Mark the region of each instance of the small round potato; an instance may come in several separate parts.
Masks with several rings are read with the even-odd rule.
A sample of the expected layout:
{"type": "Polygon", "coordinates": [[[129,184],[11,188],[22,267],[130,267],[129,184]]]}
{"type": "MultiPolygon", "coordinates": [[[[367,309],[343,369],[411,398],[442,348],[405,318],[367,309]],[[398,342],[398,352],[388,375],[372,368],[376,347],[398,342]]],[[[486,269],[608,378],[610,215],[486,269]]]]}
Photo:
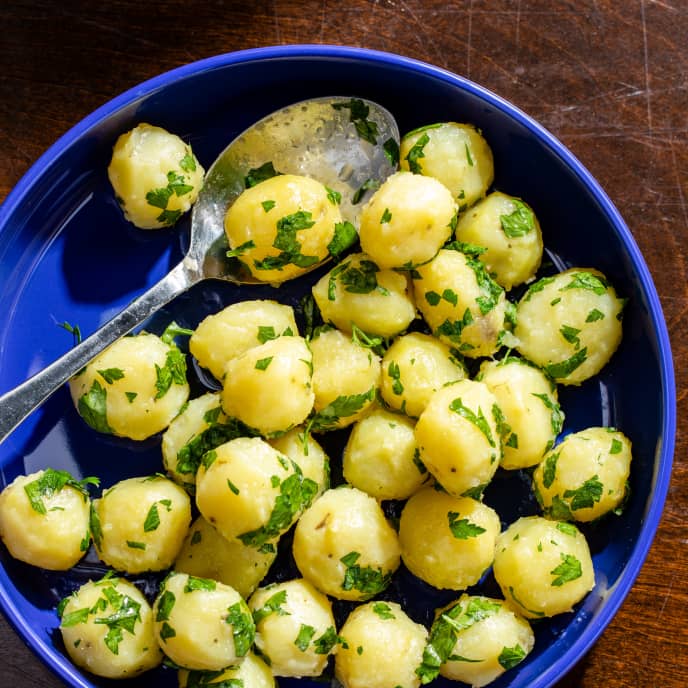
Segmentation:
{"type": "Polygon", "coordinates": [[[479,501],[466,497],[455,497],[427,486],[412,496],[405,505],[400,519],[399,536],[402,559],[407,567],[414,575],[437,588],[444,589],[462,590],[477,583],[493,562],[495,542],[501,530],[499,517],[493,509],[479,501]]]}
{"type": "Polygon", "coordinates": [[[222,409],[228,416],[236,418],[251,428],[266,436],[287,431],[303,422],[312,409],[315,397],[311,384],[312,356],[308,344],[301,336],[282,336],[250,349],[227,364],[221,399],[222,409]]]}
{"type": "Polygon", "coordinates": [[[497,425],[500,412],[496,398],[484,383],[465,379],[446,386],[434,393],[415,426],[415,434],[422,462],[447,492],[455,496],[470,495],[481,491],[489,483],[497,469],[501,454],[501,441],[497,425]]]}
{"type": "Polygon", "coordinates": [[[173,566],[174,570],[198,577],[216,580],[232,587],[243,597],[247,598],[257,587],[264,578],[277,555],[276,542],[268,542],[258,548],[247,545],[237,538],[229,539],[225,538],[200,515],[191,526],[173,566]]]}
{"type": "Polygon", "coordinates": [[[430,644],[441,638],[450,637],[454,642],[453,647],[446,647],[448,657],[439,668],[440,674],[446,678],[480,688],[492,682],[506,671],[517,665],[530,653],[534,645],[534,634],[528,622],[520,616],[503,600],[465,594],[438,613],[430,634],[430,644]]]}
{"type": "Polygon", "coordinates": [[[460,217],[455,234],[458,241],[483,247],[487,250],[478,257],[494,280],[508,291],[513,287],[524,283],[533,278],[541,262],[543,250],[543,242],[539,223],[531,208],[519,199],[500,192],[493,192],[477,203],[460,217]]]}
{"type": "Polygon", "coordinates": [[[255,626],[248,606],[236,590],[231,587],[210,579],[199,578],[173,571],[163,582],[153,607],[155,618],[155,633],[161,648],[174,663],[183,668],[204,671],[220,671],[239,661],[249,653],[254,642],[255,626]]]}
{"type": "Polygon", "coordinates": [[[300,573],[321,591],[338,599],[358,601],[368,599],[381,592],[387,587],[400,562],[400,553],[397,534],[387,521],[382,509],[375,499],[355,488],[344,486],[324,492],[303,514],[296,525],[293,543],[293,555],[300,573]]]}
{"type": "Polygon", "coordinates": [[[539,516],[521,517],[509,526],[497,539],[493,569],[495,578],[505,597],[520,613],[528,618],[548,617],[569,611],[594,587],[594,573],[592,560],[586,539],[573,524],[553,521],[539,516]]]}
{"type": "Polygon", "coordinates": [[[191,521],[190,497],[181,487],[165,477],[155,476],[124,479],[105,491],[100,499],[94,500],[92,508],[91,528],[97,553],[101,560],[115,569],[129,573],[139,573],[147,571],[159,571],[169,568],[179,552],[191,521]]]}
{"type": "Polygon", "coordinates": [[[173,225],[181,215],[188,211],[197,198],[203,183],[204,170],[194,155],[190,146],[177,136],[159,127],[143,123],[119,137],[114,147],[111,161],[108,170],[108,176],[126,219],[141,229],[153,229],[173,225]]]}
{"type": "Polygon", "coordinates": [[[393,337],[403,332],[416,317],[416,310],[411,295],[407,276],[394,270],[382,269],[365,254],[360,253],[349,256],[327,273],[313,286],[312,293],[324,320],[345,332],[351,333],[354,325],[367,334],[385,337],[393,337]]]}
{"type": "Polygon", "coordinates": [[[131,583],[124,579],[111,577],[96,581],[89,581],[68,597],[60,607],[60,630],[66,651],[76,665],[98,676],[115,679],[132,678],[159,665],[164,658],[154,633],[154,620],[151,608],[143,594],[131,583]]]}
{"type": "Polygon", "coordinates": [[[414,422],[407,417],[377,408],[355,424],[345,447],[343,455],[343,475],[347,482],[378,500],[401,500],[406,499],[416,492],[429,477],[427,470],[420,460],[414,434],[414,422]]]}
{"type": "Polygon", "coordinates": [[[406,134],[402,139],[400,149],[400,165],[402,169],[436,178],[448,188],[454,198],[458,200],[459,208],[469,207],[485,195],[493,180],[494,168],[492,151],[481,133],[473,125],[451,122],[422,127],[406,134]]]}
{"type": "Polygon", "coordinates": [[[259,588],[248,601],[256,626],[256,645],[262,656],[268,657],[273,675],[289,677],[318,676],[325,670],[330,653],[336,648],[337,638],[330,600],[305,579],[296,579],[259,588]]]}
{"type": "Polygon", "coordinates": [[[397,685],[406,688],[419,688],[421,681],[415,670],[421,663],[428,633],[424,626],[413,621],[397,603],[377,601],[360,605],[350,613],[340,632],[346,643],[335,654],[335,675],[344,688],[392,688],[397,685]]]}
{"type": "Polygon", "coordinates": [[[346,427],[361,417],[374,402],[381,377],[380,358],[369,349],[358,344],[349,336],[336,329],[325,329],[310,342],[313,364],[313,375],[314,409],[318,415],[312,429],[316,432],[346,427]]]}
{"type": "Polygon", "coordinates": [[[76,480],[67,472],[48,468],[28,475],[20,475],[0,492],[0,537],[13,557],[31,565],[51,570],[66,570],[76,565],[90,546],[89,523],[90,498],[84,483],[76,480]]]}
{"type": "Polygon", "coordinates": [[[360,236],[361,248],[381,268],[411,268],[431,259],[450,237],[457,210],[457,205],[448,189],[440,182],[433,178],[402,171],[390,176],[374,194],[360,213],[360,236]]]}
{"type": "Polygon", "coordinates": [[[290,461],[261,438],[236,438],[205,454],[197,475],[196,503],[201,514],[227,539],[239,538],[244,544],[257,548],[263,548],[267,543],[271,543],[291,526],[305,508],[309,506],[317,490],[316,482],[304,477],[298,465],[290,461]]]}
{"type": "Polygon", "coordinates": [[[445,343],[430,335],[417,332],[411,332],[397,338],[386,352],[382,360],[381,396],[387,405],[412,417],[417,418],[425,408],[432,394],[447,383],[454,382],[466,377],[465,367],[445,343]]]}
{"type": "Polygon", "coordinates": [[[569,435],[546,455],[533,474],[533,486],[537,499],[548,517],[560,520],[592,521],[619,507],[626,495],[631,461],[631,442],[623,433],[612,428],[593,427],[569,435]]]}
{"type": "Polygon", "coordinates": [[[204,318],[199,324],[189,339],[189,349],[200,365],[210,371],[216,379],[221,380],[225,373],[225,367],[230,360],[244,353],[249,349],[282,335],[297,335],[298,331],[292,307],[270,300],[250,300],[238,302],[204,318]]]}
{"type": "Polygon", "coordinates": [[[495,396],[504,418],[501,423],[501,430],[503,453],[501,464],[505,469],[522,469],[538,464],[546,452],[553,446],[557,436],[561,431],[565,416],[559,404],[556,387],[543,372],[524,359],[512,355],[500,361],[487,361],[482,364],[477,379],[485,384],[495,396]]]}
{"type": "Polygon", "coordinates": [[[186,366],[185,357],[173,343],[167,343],[156,335],[144,332],[138,335],[123,337],[110,346],[69,381],[71,395],[78,412],[88,425],[97,431],[138,440],[143,440],[164,430],[178,413],[189,397],[189,386],[186,379],[186,366]]]}
{"type": "Polygon", "coordinates": [[[621,318],[624,304],[601,272],[591,269],[573,268],[554,276],[543,278],[531,285],[518,304],[514,334],[518,341],[516,348],[524,356],[543,369],[556,381],[569,385],[578,385],[599,372],[607,363],[619,345],[622,335],[621,318]]]}
{"type": "Polygon", "coordinates": [[[228,209],[224,222],[225,231],[231,248],[251,272],[254,278],[266,282],[279,283],[303,274],[329,256],[328,247],[335,234],[335,225],[342,222],[338,203],[324,185],[312,178],[296,175],[286,174],[272,177],[245,190],[228,209]]]}
{"type": "Polygon", "coordinates": [[[190,671],[186,669],[179,669],[178,674],[178,688],[202,688],[206,687],[229,688],[235,687],[240,688],[275,688],[276,684],[272,672],[264,660],[250,651],[240,662],[224,670],[213,672],[190,671]]]}
{"type": "Polygon", "coordinates": [[[417,269],[418,277],[413,280],[417,306],[435,336],[467,357],[491,356],[500,346],[500,336],[504,329],[506,302],[504,291],[487,273],[483,265],[476,259],[456,250],[442,249],[433,260],[417,269]]]}

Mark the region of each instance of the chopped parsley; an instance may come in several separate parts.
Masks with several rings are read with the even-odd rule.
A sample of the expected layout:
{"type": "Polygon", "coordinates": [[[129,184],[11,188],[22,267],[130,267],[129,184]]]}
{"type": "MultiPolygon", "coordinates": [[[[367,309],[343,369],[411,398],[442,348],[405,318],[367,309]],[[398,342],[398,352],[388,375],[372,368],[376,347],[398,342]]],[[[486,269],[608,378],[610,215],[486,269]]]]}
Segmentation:
{"type": "Polygon", "coordinates": [[[485,437],[490,447],[496,447],[496,443],[486,418],[481,408],[479,406],[477,414],[469,408],[463,404],[461,398],[455,398],[449,405],[449,409],[462,417],[474,425],[485,437]]]}
{"type": "Polygon", "coordinates": [[[255,626],[253,619],[244,602],[240,601],[230,606],[227,610],[226,623],[232,626],[235,654],[239,657],[245,656],[249,651],[254,641],[255,635],[255,626]]]}
{"type": "Polygon", "coordinates": [[[305,652],[308,648],[312,639],[316,632],[316,629],[312,626],[302,623],[294,643],[301,652],[305,652]]]}
{"type": "Polygon", "coordinates": [[[267,213],[275,207],[276,203],[274,200],[272,200],[268,199],[261,202],[261,205],[266,213],[267,213]]]}
{"type": "Polygon", "coordinates": [[[384,590],[388,585],[391,580],[392,572],[385,572],[379,567],[376,569],[369,566],[362,566],[357,562],[361,556],[359,552],[352,551],[339,560],[346,566],[345,574],[341,586],[344,591],[356,590],[361,593],[361,600],[369,599],[384,590]]]}
{"type": "Polygon", "coordinates": [[[264,371],[268,368],[274,357],[272,355],[268,357],[257,360],[254,366],[256,370],[264,371]]]}
{"type": "Polygon", "coordinates": [[[87,485],[99,486],[99,479],[94,477],[88,477],[78,481],[67,471],[46,468],[38,478],[24,485],[24,489],[33,510],[42,515],[48,514],[43,499],[48,499],[62,490],[66,486],[74,488],[84,496],[85,501],[88,497],[87,485]]]}
{"type": "Polygon", "coordinates": [[[408,161],[409,170],[415,174],[424,174],[419,160],[425,157],[424,148],[428,144],[430,139],[428,134],[425,131],[416,141],[410,149],[404,160],[408,161]]]}
{"type": "Polygon", "coordinates": [[[460,320],[452,320],[446,319],[435,331],[436,336],[444,336],[454,342],[460,343],[463,330],[474,323],[474,318],[469,308],[465,309],[463,316],[460,320]]]}
{"type": "Polygon", "coordinates": [[[623,446],[622,442],[618,439],[614,438],[612,441],[611,446],[609,450],[609,454],[614,455],[612,454],[617,454],[622,452],[623,446]]]}
{"type": "Polygon", "coordinates": [[[90,389],[90,390],[80,397],[77,403],[77,407],[80,415],[87,424],[96,431],[111,435],[113,431],[109,425],[107,419],[107,391],[95,378],[90,389]]]}
{"type": "Polygon", "coordinates": [[[531,393],[536,397],[541,400],[545,407],[551,411],[551,429],[554,436],[558,435],[562,430],[565,417],[560,405],[551,398],[548,394],[542,393],[531,393]]]}
{"type": "Polygon", "coordinates": [[[336,103],[331,106],[337,110],[350,109],[350,121],[354,126],[360,138],[374,145],[377,143],[377,137],[379,133],[377,124],[368,118],[370,109],[368,105],[360,99],[353,98],[347,102],[336,103]]]}
{"type": "Polygon", "coordinates": [[[587,347],[584,347],[569,358],[559,362],[546,365],[544,369],[553,379],[561,379],[565,378],[571,374],[581,365],[587,360],[587,347]]]}
{"type": "Polygon", "coordinates": [[[580,329],[564,324],[560,329],[560,333],[565,340],[569,343],[573,345],[577,351],[580,347],[580,340],[578,335],[581,331],[580,329]]]}
{"type": "Polygon", "coordinates": [[[320,261],[319,256],[308,256],[301,253],[301,244],[297,238],[297,231],[308,229],[315,225],[312,215],[309,211],[300,210],[296,212],[281,218],[276,222],[276,236],[272,246],[281,252],[276,256],[268,256],[261,260],[254,260],[254,268],[261,270],[280,270],[288,264],[303,268],[311,267],[320,261]]]}
{"type": "Polygon", "coordinates": [[[549,573],[555,577],[551,584],[554,587],[560,587],[569,582],[577,579],[582,576],[582,567],[581,563],[575,556],[568,554],[560,553],[562,562],[549,573]]]}
{"type": "Polygon", "coordinates": [[[352,204],[355,205],[359,203],[362,199],[365,194],[367,190],[377,190],[380,186],[379,180],[371,178],[364,181],[362,185],[354,193],[352,197],[352,204]]]}
{"type": "Polygon", "coordinates": [[[383,145],[383,149],[392,167],[396,167],[398,165],[400,156],[399,145],[395,139],[391,137],[385,141],[383,145]]]}
{"type": "Polygon", "coordinates": [[[595,308],[593,308],[588,314],[585,321],[586,323],[590,323],[598,321],[604,319],[605,316],[603,312],[595,308]]]}
{"type": "Polygon", "coordinates": [[[385,208],[385,209],[380,219],[380,224],[385,224],[391,222],[392,219],[392,215],[388,208],[385,208]]]}
{"type": "Polygon", "coordinates": [[[518,199],[512,199],[512,203],[515,207],[513,213],[500,215],[500,221],[501,227],[507,237],[512,238],[516,238],[524,236],[535,229],[535,223],[534,214],[527,205],[518,199]]]}
{"type": "Polygon", "coordinates": [[[287,590],[282,590],[270,596],[261,607],[253,611],[253,619],[255,624],[257,625],[264,619],[272,614],[276,614],[280,616],[291,615],[283,607],[287,600],[287,590]]]}
{"type": "Polygon", "coordinates": [[[340,223],[335,223],[335,228],[334,235],[327,247],[328,253],[335,258],[339,257],[342,253],[352,246],[358,239],[358,234],[354,225],[348,221],[344,221],[340,223]]]}
{"type": "Polygon", "coordinates": [[[398,363],[392,360],[389,364],[387,372],[389,376],[392,380],[392,390],[395,395],[402,395],[404,391],[404,387],[401,381],[401,374],[400,369],[398,363]]]}
{"type": "Polygon", "coordinates": [[[375,602],[372,607],[372,611],[383,620],[390,620],[396,618],[393,613],[389,605],[384,602],[375,602]]]}
{"type": "Polygon", "coordinates": [[[602,277],[594,275],[590,272],[576,272],[572,280],[566,285],[559,290],[563,291],[571,289],[584,289],[589,290],[598,295],[603,295],[607,290],[608,284],[602,277]]]}
{"type": "Polygon", "coordinates": [[[603,493],[604,487],[596,474],[593,477],[587,480],[578,488],[574,490],[566,490],[563,494],[564,499],[569,500],[570,509],[573,511],[586,508],[592,508],[594,504],[600,501],[603,493]]]}
{"type": "Polygon", "coordinates": [[[339,396],[324,408],[311,417],[307,424],[307,436],[311,432],[323,432],[335,429],[338,425],[341,418],[348,417],[354,415],[364,408],[366,404],[374,400],[376,393],[376,387],[372,386],[367,392],[359,394],[347,395],[339,396]]]}
{"type": "Polygon", "coordinates": [[[226,252],[226,257],[231,258],[238,258],[248,251],[256,247],[254,240],[248,240],[237,247],[226,252]]]}
{"type": "Polygon", "coordinates": [[[554,481],[556,473],[556,467],[560,452],[549,454],[544,461],[543,472],[543,485],[546,489],[550,488],[554,481]]]}
{"type": "Polygon", "coordinates": [[[117,368],[107,368],[109,369],[97,370],[97,373],[104,379],[106,383],[111,384],[116,381],[124,378],[124,373],[121,369],[117,368]]]}
{"type": "Polygon", "coordinates": [[[328,199],[332,205],[337,205],[341,204],[342,196],[340,192],[330,188],[326,186],[326,193],[328,199]]]}
{"type": "Polygon", "coordinates": [[[156,377],[156,391],[155,400],[162,398],[169,390],[173,384],[180,385],[184,385],[187,383],[186,376],[186,360],[184,355],[175,345],[169,345],[171,346],[166,355],[165,363],[162,367],[155,363],[156,377]]]}
{"type": "Polygon", "coordinates": [[[281,174],[280,172],[276,171],[272,162],[268,161],[257,168],[250,169],[244,180],[244,184],[247,189],[255,186],[261,182],[281,174]]]}
{"type": "Polygon", "coordinates": [[[464,144],[465,148],[466,158],[469,166],[472,167],[474,166],[474,163],[468,143],[467,142],[464,144]]]}
{"type": "Polygon", "coordinates": [[[486,529],[472,522],[467,518],[461,518],[459,513],[451,511],[447,513],[449,528],[456,539],[466,540],[470,538],[478,537],[482,533],[486,532],[486,529]]]}
{"type": "Polygon", "coordinates": [[[186,583],[184,587],[184,593],[190,593],[196,591],[204,591],[211,592],[216,590],[217,585],[215,580],[198,577],[189,575],[186,583]]]}
{"type": "Polygon", "coordinates": [[[179,174],[172,170],[167,172],[167,186],[156,189],[147,192],[145,197],[148,204],[163,211],[158,216],[156,220],[166,225],[172,225],[181,215],[181,210],[172,210],[168,209],[169,200],[174,196],[180,197],[193,191],[194,187],[186,182],[184,175],[179,174]]]}
{"type": "Polygon", "coordinates": [[[521,662],[526,657],[526,652],[518,643],[515,646],[510,648],[505,646],[502,650],[498,658],[498,662],[505,670],[509,670],[521,662]]]}

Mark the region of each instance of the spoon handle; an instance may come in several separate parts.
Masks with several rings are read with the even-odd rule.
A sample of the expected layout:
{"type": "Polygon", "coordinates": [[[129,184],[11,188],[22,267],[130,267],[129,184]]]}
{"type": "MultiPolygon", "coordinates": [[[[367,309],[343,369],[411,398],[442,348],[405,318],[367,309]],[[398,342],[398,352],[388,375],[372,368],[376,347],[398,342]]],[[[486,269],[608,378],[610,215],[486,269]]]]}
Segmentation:
{"type": "Polygon", "coordinates": [[[61,386],[113,342],[133,329],[160,308],[198,281],[197,271],[185,261],[180,263],[163,278],[124,309],[92,334],[44,369],[0,397],[0,444],[35,409],[39,406],[61,386]]]}

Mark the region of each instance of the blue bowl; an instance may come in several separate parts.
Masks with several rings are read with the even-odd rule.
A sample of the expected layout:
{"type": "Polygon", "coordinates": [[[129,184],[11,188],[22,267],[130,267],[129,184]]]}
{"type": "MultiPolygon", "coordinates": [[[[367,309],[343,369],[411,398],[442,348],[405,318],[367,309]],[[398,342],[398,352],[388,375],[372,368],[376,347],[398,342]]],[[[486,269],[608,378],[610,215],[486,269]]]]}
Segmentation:
{"type": "MultiPolygon", "coordinates": [[[[633,442],[632,495],[625,513],[587,529],[596,571],[597,586],[573,612],[534,624],[537,645],[527,660],[492,684],[495,688],[544,688],[552,685],[584,655],[615,614],[638,574],[660,519],[670,475],[675,429],[675,392],[670,345],[658,298],[643,257],[617,210],[591,175],[560,142],[518,109],[481,87],[447,71],[400,56],[352,48],[325,46],[285,46],[244,51],[211,58],[173,70],[126,92],[91,114],[54,144],[27,173],[0,208],[0,393],[9,390],[71,347],[71,336],[57,325],[67,320],[88,334],[180,261],[188,229],[188,218],[177,229],[145,233],[125,224],[107,182],[106,169],[116,136],[142,121],[158,124],[187,139],[206,168],[232,138],[251,123],[278,107],[309,97],[335,94],[363,96],[379,102],[396,115],[401,132],[435,121],[454,120],[478,124],[493,149],[496,171],[494,187],[526,199],[538,213],[550,262],[559,270],[578,265],[602,269],[621,295],[629,298],[621,347],[601,374],[578,388],[561,390],[567,433],[595,425],[613,425],[625,431],[633,442]]],[[[79,476],[99,475],[105,487],[126,476],[143,475],[160,470],[160,449],[155,441],[134,444],[96,435],[76,416],[66,389],[61,389],[0,446],[3,486],[22,474],[48,466],[66,469],[79,476]]],[[[45,572],[16,562],[0,547],[0,605],[15,629],[56,674],[70,686],[91,687],[112,684],[79,671],[66,659],[57,627],[56,602],[85,580],[102,572],[96,559],[88,558],[68,575],[45,572]]],[[[172,318],[192,328],[208,313],[239,299],[273,297],[293,303],[311,286],[307,280],[276,292],[269,287],[248,288],[208,282],[193,289],[154,317],[146,327],[160,330],[172,318]]],[[[499,512],[505,525],[519,515],[536,511],[524,475],[499,473],[485,497],[499,512]]],[[[401,568],[389,593],[402,600],[412,617],[427,623],[434,607],[459,595],[440,593],[416,581],[401,568]]],[[[177,685],[175,671],[160,669],[126,683],[154,688],[177,685]]],[[[287,556],[273,573],[273,579],[295,574],[287,556]]],[[[316,686],[315,681],[280,679],[280,686],[316,686]]],[[[489,594],[497,592],[489,574],[478,588],[489,594]]],[[[155,581],[145,576],[137,581],[151,594],[155,581]]],[[[334,457],[340,437],[328,448],[334,457]]],[[[461,685],[438,679],[437,686],[461,685]]]]}

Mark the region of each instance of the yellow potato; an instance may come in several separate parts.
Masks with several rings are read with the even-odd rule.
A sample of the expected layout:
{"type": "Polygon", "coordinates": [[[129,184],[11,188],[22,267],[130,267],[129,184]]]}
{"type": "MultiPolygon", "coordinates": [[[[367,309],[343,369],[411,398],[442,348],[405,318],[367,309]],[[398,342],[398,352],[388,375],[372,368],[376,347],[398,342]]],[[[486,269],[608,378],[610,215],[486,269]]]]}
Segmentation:
{"type": "Polygon", "coordinates": [[[447,122],[419,128],[406,134],[402,139],[400,149],[400,165],[402,169],[434,177],[444,184],[458,201],[460,209],[469,207],[485,194],[494,179],[494,167],[492,151],[483,136],[473,125],[453,122],[447,122]]]}
{"type": "Polygon", "coordinates": [[[457,210],[457,205],[448,189],[436,179],[401,171],[390,176],[374,194],[360,213],[360,236],[361,248],[381,268],[410,268],[430,260],[451,236],[457,210]]]}
{"type": "Polygon", "coordinates": [[[232,304],[219,311],[204,318],[189,339],[189,350],[201,366],[209,370],[218,380],[222,380],[227,362],[252,348],[281,335],[297,335],[298,331],[292,307],[270,300],[249,300],[232,304]]]}
{"type": "Polygon", "coordinates": [[[587,542],[583,535],[573,524],[553,521],[537,516],[521,517],[509,526],[497,539],[493,572],[505,598],[512,603],[519,613],[528,618],[543,618],[570,611],[595,586],[593,564],[587,542]]]}
{"type": "Polygon", "coordinates": [[[161,571],[170,567],[181,547],[191,521],[190,500],[186,492],[172,481],[160,476],[126,478],[105,491],[101,497],[93,502],[91,525],[93,539],[99,558],[115,569],[129,573],[138,573],[148,571],[161,571]]]}
{"type": "Polygon", "coordinates": [[[424,626],[413,621],[397,603],[377,601],[360,605],[351,612],[339,633],[346,641],[346,645],[339,648],[335,656],[335,676],[344,688],[391,688],[398,685],[407,688],[419,688],[421,681],[415,670],[421,663],[427,637],[427,632],[424,626]]]}
{"type": "Polygon", "coordinates": [[[494,280],[508,291],[513,287],[524,283],[533,278],[540,265],[543,251],[543,242],[539,223],[531,208],[518,198],[499,192],[494,192],[478,202],[461,216],[457,225],[455,235],[458,241],[482,247],[487,250],[478,257],[494,280]]]}
{"type": "Polygon", "coordinates": [[[68,473],[49,468],[26,475],[20,475],[0,493],[0,537],[13,557],[31,565],[51,570],[66,570],[76,565],[90,546],[89,523],[90,500],[84,483],[77,481],[68,473]]]}
{"type": "Polygon", "coordinates": [[[164,658],[155,636],[153,612],[144,595],[131,583],[124,579],[111,577],[87,582],[66,599],[60,611],[60,630],[66,651],[76,665],[98,676],[115,679],[132,678],[159,665],[164,658]]]}
{"type": "Polygon", "coordinates": [[[479,261],[456,250],[442,249],[433,260],[417,269],[418,277],[413,280],[417,306],[435,336],[467,357],[490,356],[499,349],[500,336],[504,330],[506,301],[503,289],[491,279],[479,261]]]}
{"type": "Polygon", "coordinates": [[[498,467],[501,454],[501,441],[497,425],[499,410],[496,398],[484,383],[465,379],[451,384],[434,393],[415,426],[415,434],[422,462],[447,492],[457,497],[466,494],[471,496],[482,491],[492,478],[498,467]]]}
{"type": "Polygon", "coordinates": [[[631,441],[622,433],[612,428],[593,427],[569,435],[558,445],[549,451],[533,473],[533,486],[539,502],[548,516],[555,519],[585,522],[593,521],[620,506],[627,494],[631,460],[631,441]]]}
{"type": "Polygon", "coordinates": [[[189,145],[184,143],[181,138],[159,127],[143,123],[119,137],[114,147],[111,161],[108,170],[108,176],[126,219],[141,229],[153,229],[173,225],[183,213],[188,211],[196,200],[203,183],[204,170],[195,157],[189,145]]]}
{"type": "Polygon", "coordinates": [[[383,512],[376,500],[355,488],[343,486],[325,492],[306,510],[297,523],[293,543],[293,555],[300,573],[322,592],[338,599],[351,600],[366,600],[383,591],[389,584],[392,575],[399,565],[400,555],[397,534],[387,521],[383,512]]]}
{"type": "Polygon", "coordinates": [[[178,688],[199,688],[203,686],[215,686],[219,688],[229,688],[233,685],[244,688],[275,688],[276,684],[272,672],[263,659],[257,656],[253,652],[249,652],[240,663],[233,665],[226,669],[218,672],[207,672],[191,671],[184,669],[178,670],[178,688]]]}
{"type": "Polygon", "coordinates": [[[146,332],[121,338],[99,355],[69,382],[72,399],[80,415],[91,427],[100,432],[138,440],[145,439],[165,429],[187,401],[189,394],[189,388],[186,378],[186,366],[185,357],[174,344],[165,342],[158,336],[146,332]]]}
{"type": "Polygon", "coordinates": [[[302,176],[286,174],[272,177],[244,191],[228,209],[224,222],[225,232],[232,250],[249,269],[254,277],[260,281],[278,283],[299,276],[328,257],[328,246],[335,235],[335,228],[342,220],[337,201],[324,185],[314,179],[302,176]]]}
{"type": "Polygon", "coordinates": [[[621,318],[624,304],[602,273],[596,270],[581,268],[573,268],[554,276],[542,278],[531,286],[518,303],[514,333],[518,341],[516,348],[522,355],[541,367],[553,378],[562,384],[577,385],[596,374],[605,366],[619,345],[622,335],[621,318]]]}
{"type": "Polygon", "coordinates": [[[347,257],[320,279],[312,289],[313,296],[325,322],[333,325],[344,332],[352,333],[354,325],[365,333],[385,337],[393,337],[403,332],[416,317],[415,307],[410,292],[408,278],[399,272],[380,268],[367,254],[359,253],[347,257]]]}

